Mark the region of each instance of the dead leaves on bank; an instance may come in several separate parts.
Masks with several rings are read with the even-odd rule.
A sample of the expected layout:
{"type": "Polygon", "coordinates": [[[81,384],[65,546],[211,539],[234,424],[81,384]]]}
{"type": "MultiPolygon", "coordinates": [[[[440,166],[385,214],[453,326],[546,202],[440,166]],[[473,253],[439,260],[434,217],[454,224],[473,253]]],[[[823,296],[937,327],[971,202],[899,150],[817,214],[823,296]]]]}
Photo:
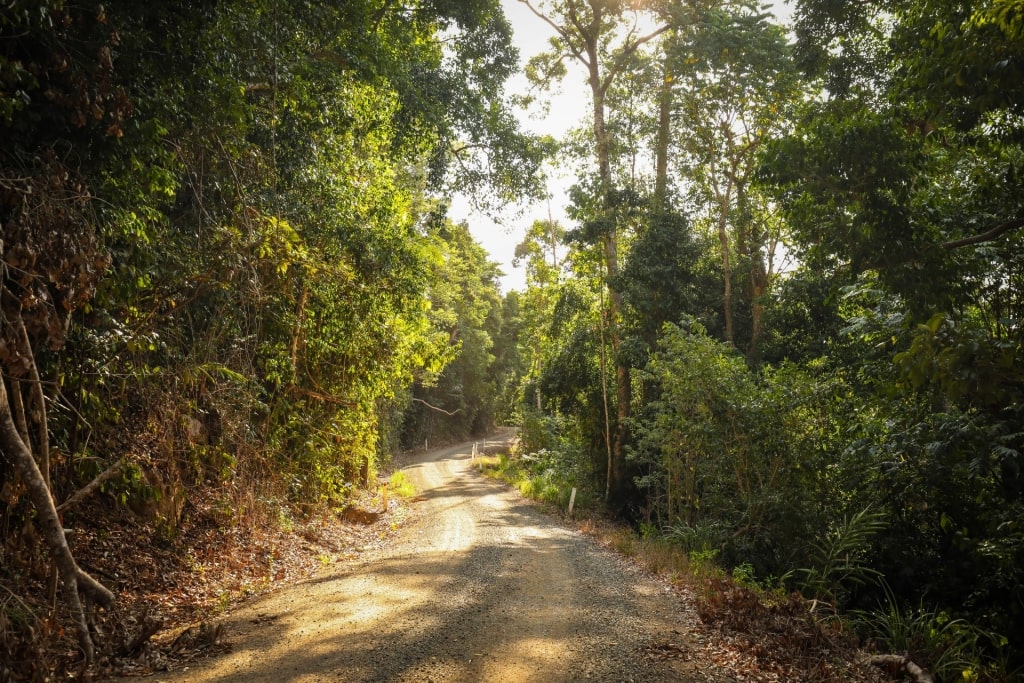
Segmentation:
{"type": "Polygon", "coordinates": [[[631,529],[608,519],[593,517],[576,522],[579,530],[635,565],[669,583],[686,604],[693,606],[700,621],[685,637],[681,634],[649,644],[643,650],[644,656],[655,661],[686,664],[699,680],[735,683],[878,683],[894,680],[870,664],[852,634],[843,631],[838,620],[821,612],[819,604],[806,600],[799,595],[764,595],[743,586],[721,573],[700,571],[691,566],[683,550],[640,539],[631,529]]]}
{"type": "MultiPolygon", "coordinates": [[[[389,515],[372,525],[349,525],[330,513],[303,519],[236,519],[225,525],[223,511],[200,503],[190,507],[180,528],[172,535],[123,511],[114,512],[95,501],[74,512],[75,533],[70,535],[74,554],[83,568],[100,577],[116,592],[118,600],[113,610],[93,614],[94,638],[101,647],[91,676],[102,678],[119,675],[142,676],[231,648],[230,635],[215,623],[217,615],[235,603],[308,577],[327,564],[354,557],[385,544],[390,533],[389,515]]],[[[0,608],[0,682],[78,680],[89,677],[81,669],[73,632],[59,609],[52,619],[48,602],[48,573],[40,558],[15,564],[11,552],[0,554],[0,608]]]]}
{"type": "Polygon", "coordinates": [[[864,663],[854,638],[842,630],[838,621],[815,612],[814,604],[795,593],[769,601],[753,591],[724,577],[706,579],[701,596],[696,601],[698,615],[705,626],[714,632],[715,637],[707,640],[702,647],[707,656],[722,668],[734,672],[735,680],[763,683],[787,682],[826,683],[874,683],[889,680],[876,669],[864,663]]]}

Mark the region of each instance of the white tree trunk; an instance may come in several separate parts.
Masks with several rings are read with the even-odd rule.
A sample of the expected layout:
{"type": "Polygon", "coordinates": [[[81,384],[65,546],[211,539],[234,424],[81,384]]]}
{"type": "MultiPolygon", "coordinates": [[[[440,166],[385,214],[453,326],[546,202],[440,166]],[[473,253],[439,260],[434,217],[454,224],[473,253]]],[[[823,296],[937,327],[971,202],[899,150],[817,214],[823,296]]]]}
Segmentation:
{"type": "Polygon", "coordinates": [[[62,581],[66,600],[75,623],[80,646],[87,662],[91,663],[94,658],[94,646],[89,632],[87,618],[80,594],[105,608],[112,607],[115,598],[111,592],[78,567],[66,540],[61,522],[49,488],[30,450],[24,442],[14,421],[5,383],[0,375],[0,449],[14,467],[25,486],[30,499],[38,514],[38,520],[42,534],[53,557],[62,581]]]}

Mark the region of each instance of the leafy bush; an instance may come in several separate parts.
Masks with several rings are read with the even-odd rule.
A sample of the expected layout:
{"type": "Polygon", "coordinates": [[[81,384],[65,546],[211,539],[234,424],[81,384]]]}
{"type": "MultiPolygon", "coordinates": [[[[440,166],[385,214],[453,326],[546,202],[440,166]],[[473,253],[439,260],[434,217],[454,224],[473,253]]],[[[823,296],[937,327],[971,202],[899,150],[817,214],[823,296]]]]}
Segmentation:
{"type": "Polygon", "coordinates": [[[631,456],[645,471],[638,481],[648,496],[654,514],[671,536],[689,550],[720,549],[726,566],[750,562],[761,576],[782,574],[807,553],[804,540],[842,511],[832,506],[843,483],[836,478],[833,453],[840,450],[838,421],[847,391],[840,381],[819,377],[819,369],[803,370],[791,366],[754,372],[731,346],[711,339],[700,325],[687,320],[679,326],[666,325],[656,353],[644,373],[655,397],[635,421],[638,443],[631,456]]]}
{"type": "Polygon", "coordinates": [[[496,463],[484,464],[485,470],[517,487],[525,496],[551,503],[561,508],[567,508],[573,487],[577,490],[574,509],[585,509],[593,505],[595,497],[586,480],[586,469],[583,457],[578,451],[564,451],[542,450],[537,452],[519,456],[500,454],[496,463]]]}
{"type": "Polygon", "coordinates": [[[519,452],[524,453],[534,453],[555,447],[558,436],[558,420],[554,417],[531,410],[524,414],[519,432],[519,452]]]}

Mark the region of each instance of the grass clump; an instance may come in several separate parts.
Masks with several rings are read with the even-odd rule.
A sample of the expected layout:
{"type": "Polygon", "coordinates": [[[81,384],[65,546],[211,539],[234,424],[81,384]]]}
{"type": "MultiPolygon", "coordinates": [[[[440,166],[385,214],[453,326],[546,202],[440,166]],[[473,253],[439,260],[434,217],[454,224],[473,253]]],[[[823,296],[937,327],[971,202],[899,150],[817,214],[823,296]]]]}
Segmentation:
{"type": "Polygon", "coordinates": [[[414,486],[404,471],[399,470],[391,474],[389,479],[388,488],[391,494],[405,498],[411,498],[415,496],[417,492],[414,486]]]}
{"type": "Polygon", "coordinates": [[[483,455],[478,457],[477,461],[480,471],[486,476],[500,480],[516,488],[525,495],[524,489],[532,491],[532,485],[528,484],[528,472],[522,467],[517,459],[513,459],[508,454],[503,453],[496,455],[483,455]]]}
{"type": "Polygon", "coordinates": [[[1005,662],[1000,660],[1008,641],[1005,637],[990,633],[961,619],[953,618],[948,612],[927,608],[923,604],[914,609],[900,604],[886,582],[882,582],[886,597],[884,604],[874,611],[854,611],[851,615],[856,628],[868,637],[873,649],[885,652],[904,653],[914,661],[925,665],[940,680],[958,680],[973,683],[984,681],[1001,681],[1010,679],[1005,662]]]}

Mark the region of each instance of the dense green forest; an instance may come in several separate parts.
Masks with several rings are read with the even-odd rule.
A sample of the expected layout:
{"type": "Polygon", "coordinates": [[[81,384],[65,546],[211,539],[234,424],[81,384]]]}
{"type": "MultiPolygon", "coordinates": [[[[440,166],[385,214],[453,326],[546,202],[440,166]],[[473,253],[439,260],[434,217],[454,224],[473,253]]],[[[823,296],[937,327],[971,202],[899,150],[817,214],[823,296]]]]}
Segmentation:
{"type": "MultiPolygon", "coordinates": [[[[341,507],[398,449],[469,437],[502,422],[520,426],[521,452],[556,501],[577,486],[582,499],[768,588],[794,590],[858,617],[863,634],[924,658],[950,679],[1003,680],[1024,663],[1024,256],[1024,1],[796,0],[788,30],[757,2],[570,0],[523,2],[554,35],[549,50],[521,65],[498,0],[197,1],[10,0],[0,7],[0,575],[5,587],[51,571],[85,660],[94,658],[93,605],[111,606],[116,596],[77,564],[63,532],[84,505],[135,506],[172,534],[196,496],[309,509],[341,507]],[[568,221],[533,220],[515,254],[528,279],[524,291],[500,292],[498,267],[446,209],[456,189],[487,210],[545,195],[544,164],[577,173],[565,203],[568,221]],[[559,141],[524,134],[515,107],[532,107],[563,79],[586,84],[576,129],[559,141]],[[521,68],[534,87],[514,99],[502,87],[521,68]]],[[[0,600],[0,632],[18,631],[17,601],[0,600]]],[[[15,637],[3,637],[0,656],[15,658],[15,637]]]]}
{"type": "MultiPolygon", "coordinates": [[[[423,441],[424,416],[402,418],[419,391],[444,391],[446,402],[426,401],[467,421],[436,431],[445,438],[490,426],[495,407],[488,388],[506,383],[492,350],[503,320],[495,269],[465,228],[445,219],[445,198],[455,185],[495,204],[535,192],[542,147],[520,132],[500,89],[517,64],[508,24],[494,2],[135,2],[5,2],[0,9],[0,208],[2,279],[0,434],[5,577],[30,576],[53,558],[85,659],[93,659],[89,604],[109,606],[115,596],[76,564],[61,528],[84,523],[73,516],[93,491],[109,504],[134,506],[172,535],[192,497],[215,496],[232,510],[252,505],[342,506],[356,488],[370,484],[403,435],[423,441]]],[[[3,632],[31,622],[5,611],[3,632]]],[[[5,639],[5,658],[17,658],[16,639],[5,639]]]]}
{"type": "Polygon", "coordinates": [[[532,59],[526,71],[541,90],[562,77],[586,81],[592,109],[560,153],[582,171],[570,197],[569,225],[536,224],[519,250],[528,272],[520,336],[526,367],[521,408],[523,450],[537,454],[536,476],[589,485],[592,495],[639,526],[770,585],[794,588],[836,607],[861,610],[863,625],[898,650],[915,649],[948,679],[993,676],[1019,665],[1024,636],[1024,440],[1021,283],[1024,4],[1017,2],[833,2],[797,1],[790,33],[755,3],[662,3],[641,8],[606,2],[558,2],[532,6],[558,33],[550,52],[532,59]],[[991,667],[939,663],[940,654],[969,651],[991,667]]]}

